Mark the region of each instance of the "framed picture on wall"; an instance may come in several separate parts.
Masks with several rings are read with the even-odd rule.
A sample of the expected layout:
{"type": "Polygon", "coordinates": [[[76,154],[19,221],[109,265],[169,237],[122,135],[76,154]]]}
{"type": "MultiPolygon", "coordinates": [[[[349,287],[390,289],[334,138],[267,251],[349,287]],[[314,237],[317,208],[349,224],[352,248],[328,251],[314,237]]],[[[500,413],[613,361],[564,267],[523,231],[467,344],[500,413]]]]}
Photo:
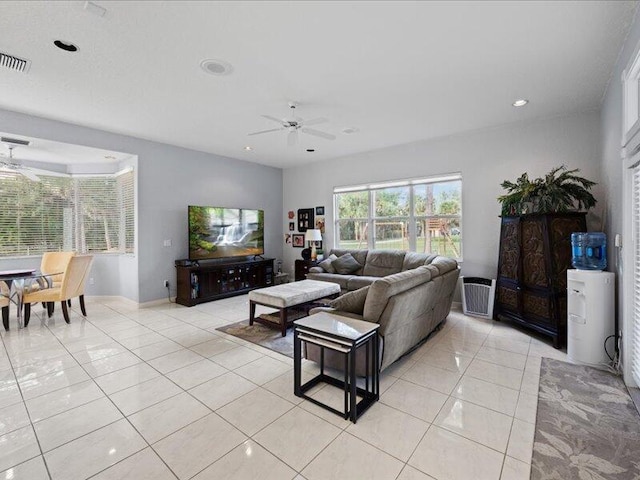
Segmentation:
{"type": "Polygon", "coordinates": [[[298,225],[298,231],[302,233],[306,232],[307,229],[314,225],[314,208],[308,208],[306,209],[299,209],[297,213],[298,225]]]}
{"type": "Polygon", "coordinates": [[[323,215],[325,214],[325,210],[324,206],[317,206],[315,209],[315,214],[318,215],[323,215]]]}
{"type": "Polygon", "coordinates": [[[295,229],[295,222],[289,222],[289,231],[294,231],[295,229]]]}
{"type": "Polygon", "coordinates": [[[305,235],[301,234],[294,234],[292,235],[293,241],[293,247],[299,248],[303,248],[304,247],[304,243],[305,235]]]}

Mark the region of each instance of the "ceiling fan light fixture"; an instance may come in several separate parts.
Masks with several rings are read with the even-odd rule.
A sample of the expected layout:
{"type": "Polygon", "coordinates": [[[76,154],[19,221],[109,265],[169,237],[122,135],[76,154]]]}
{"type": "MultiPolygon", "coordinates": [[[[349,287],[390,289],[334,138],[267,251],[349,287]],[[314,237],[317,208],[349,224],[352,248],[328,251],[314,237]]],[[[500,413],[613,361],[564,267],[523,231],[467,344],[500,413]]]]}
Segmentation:
{"type": "Polygon", "coordinates": [[[311,148],[307,148],[309,149],[306,149],[306,152],[312,153],[315,152],[315,149],[311,148]]]}
{"type": "Polygon", "coordinates": [[[529,101],[528,99],[516,99],[512,104],[512,106],[516,107],[516,108],[525,106],[526,105],[530,102],[529,101]]]}
{"type": "Polygon", "coordinates": [[[223,76],[231,74],[233,71],[233,66],[229,63],[225,61],[216,59],[204,59],[200,64],[201,69],[206,73],[217,76],[223,76]]]}

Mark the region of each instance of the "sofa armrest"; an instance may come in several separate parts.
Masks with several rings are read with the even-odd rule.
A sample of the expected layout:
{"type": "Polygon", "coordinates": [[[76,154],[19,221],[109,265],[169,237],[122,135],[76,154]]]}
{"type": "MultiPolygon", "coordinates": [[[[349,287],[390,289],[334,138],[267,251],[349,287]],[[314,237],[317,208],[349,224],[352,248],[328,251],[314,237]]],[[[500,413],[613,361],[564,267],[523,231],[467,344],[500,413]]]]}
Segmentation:
{"type": "Polygon", "coordinates": [[[315,267],[310,267],[308,270],[308,272],[313,273],[325,273],[325,271],[322,267],[314,266],[315,267]]]}
{"type": "Polygon", "coordinates": [[[337,313],[336,309],[331,307],[315,307],[309,310],[309,315],[322,312],[333,313],[337,313]]]}
{"type": "Polygon", "coordinates": [[[324,312],[359,320],[364,320],[362,315],[355,313],[337,310],[333,308],[329,307],[317,307],[310,310],[308,314],[312,315],[316,313],[324,312]]]}

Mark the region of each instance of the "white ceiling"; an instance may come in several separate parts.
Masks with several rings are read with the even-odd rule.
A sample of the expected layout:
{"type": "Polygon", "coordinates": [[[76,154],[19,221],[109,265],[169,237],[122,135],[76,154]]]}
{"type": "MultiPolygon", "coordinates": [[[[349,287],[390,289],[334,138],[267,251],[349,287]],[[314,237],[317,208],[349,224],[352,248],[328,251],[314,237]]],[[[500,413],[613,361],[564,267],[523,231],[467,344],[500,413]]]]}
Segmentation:
{"type": "Polygon", "coordinates": [[[1,1],[0,6],[0,51],[32,60],[30,72],[24,75],[0,68],[0,108],[27,113],[279,167],[289,166],[527,119],[551,116],[598,108],[633,16],[636,2],[403,2],[399,1],[211,2],[95,1],[108,11],[103,18],[84,10],[84,2],[29,2],[1,1]],[[325,116],[330,122],[314,127],[338,136],[334,142],[304,135],[300,146],[288,148],[285,131],[250,137],[246,133],[278,126],[260,116],[286,117],[290,99],[301,103],[296,114],[306,119],[325,116]],[[205,74],[198,66],[206,58],[224,59],[235,67],[232,75],[219,77],[205,74]],[[72,54],[57,49],[51,44],[56,38],[77,44],[80,51],[72,54]],[[527,107],[516,109],[510,104],[522,96],[531,100],[527,107]],[[350,135],[342,134],[344,127],[357,127],[360,132],[350,135]],[[316,148],[315,154],[305,153],[305,148],[316,148]],[[244,150],[245,144],[254,147],[252,153],[244,150]]]}

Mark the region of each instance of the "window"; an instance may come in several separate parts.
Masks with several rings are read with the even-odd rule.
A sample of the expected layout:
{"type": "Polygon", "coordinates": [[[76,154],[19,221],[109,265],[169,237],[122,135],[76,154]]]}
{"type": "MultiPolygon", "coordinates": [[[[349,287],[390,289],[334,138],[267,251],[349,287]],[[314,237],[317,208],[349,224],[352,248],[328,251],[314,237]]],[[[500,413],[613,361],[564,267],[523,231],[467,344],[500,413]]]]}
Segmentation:
{"type": "Polygon", "coordinates": [[[82,253],[132,253],[134,249],[135,226],[134,205],[134,171],[127,170],[118,174],[75,177],[66,177],[39,175],[40,181],[36,182],[18,174],[0,174],[0,202],[7,207],[0,210],[0,257],[11,257],[27,255],[37,255],[47,251],[72,250],[82,253]]]}
{"type": "Polygon", "coordinates": [[[435,253],[461,259],[462,216],[461,199],[462,180],[460,173],[445,176],[349,187],[334,188],[335,213],[335,245],[340,248],[357,249],[375,248],[380,249],[396,249],[421,252],[435,253]]]}

